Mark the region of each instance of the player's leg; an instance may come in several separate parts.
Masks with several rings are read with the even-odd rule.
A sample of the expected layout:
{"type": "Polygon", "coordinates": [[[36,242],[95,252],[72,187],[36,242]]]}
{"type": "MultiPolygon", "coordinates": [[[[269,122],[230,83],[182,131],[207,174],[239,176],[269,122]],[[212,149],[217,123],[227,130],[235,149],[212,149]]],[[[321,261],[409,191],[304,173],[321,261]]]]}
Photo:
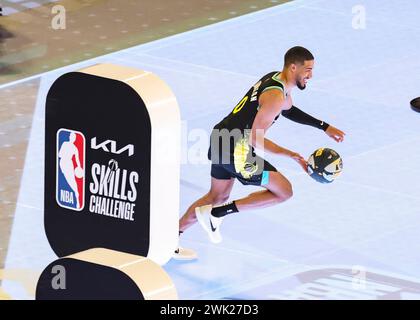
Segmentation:
{"type": "MultiPolygon", "coordinates": [[[[212,206],[213,205],[224,203],[228,199],[234,183],[234,178],[229,177],[224,179],[219,179],[212,177],[211,180],[211,186],[210,191],[201,198],[194,202],[187,210],[180,220],[180,227],[179,225],[180,234],[184,232],[188,228],[192,225],[197,222],[196,212],[195,211],[196,207],[200,207],[208,205],[212,206]]],[[[178,247],[173,256],[174,259],[179,260],[193,260],[197,258],[197,254],[194,250],[181,247],[178,247]]]]}
{"type": "Polygon", "coordinates": [[[195,210],[196,207],[200,207],[206,205],[216,205],[221,204],[227,201],[228,199],[234,183],[234,178],[216,179],[218,178],[211,177],[211,187],[208,193],[193,203],[187,210],[180,220],[179,231],[183,232],[192,225],[197,222],[195,210]]]}
{"type": "Polygon", "coordinates": [[[252,193],[246,197],[234,201],[238,211],[242,211],[247,210],[272,206],[285,201],[289,199],[293,196],[293,192],[291,183],[280,173],[276,171],[266,171],[268,175],[268,182],[262,185],[260,185],[268,190],[259,191],[259,192],[252,193]]]}
{"type": "Polygon", "coordinates": [[[266,190],[255,192],[243,198],[233,201],[233,203],[226,206],[222,206],[213,208],[211,214],[216,217],[222,217],[229,213],[247,210],[272,206],[285,201],[292,197],[293,195],[292,185],[285,176],[278,172],[276,168],[267,161],[257,156],[256,155],[254,164],[256,168],[264,168],[257,171],[251,175],[245,173],[237,174],[237,177],[243,185],[257,185],[265,188],[266,190]]]}
{"type": "MultiPolygon", "coordinates": [[[[206,205],[196,208],[196,214],[201,226],[206,230],[211,241],[215,243],[220,243],[222,240],[220,229],[221,224],[226,215],[252,209],[262,208],[272,206],[287,200],[293,195],[292,187],[289,181],[281,174],[275,171],[267,171],[266,174],[267,183],[262,185],[266,190],[252,193],[245,197],[219,206],[215,205],[206,205]]],[[[241,182],[246,183],[241,180],[241,182]]]]}
{"type": "MultiPolygon", "coordinates": [[[[261,158],[257,157],[254,165],[247,164],[248,170],[239,170],[231,168],[230,171],[243,185],[257,185],[266,188],[265,190],[253,193],[243,198],[218,206],[214,206],[207,205],[196,208],[196,214],[201,225],[207,232],[211,241],[217,243],[222,242],[222,237],[220,233],[220,226],[225,216],[234,213],[241,211],[271,206],[287,200],[293,195],[291,183],[269,163],[261,158]],[[264,169],[258,170],[259,164],[264,169]]],[[[229,172],[229,167],[225,167],[229,172]]]]}

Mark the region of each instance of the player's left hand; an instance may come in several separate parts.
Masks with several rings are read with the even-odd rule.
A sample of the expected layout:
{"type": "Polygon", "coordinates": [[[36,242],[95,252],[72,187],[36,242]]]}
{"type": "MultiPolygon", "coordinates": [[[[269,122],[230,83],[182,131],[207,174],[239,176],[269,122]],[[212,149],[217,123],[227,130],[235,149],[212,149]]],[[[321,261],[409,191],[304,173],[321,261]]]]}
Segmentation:
{"type": "Polygon", "coordinates": [[[330,124],[325,132],[326,134],[337,142],[342,142],[344,139],[345,133],[342,131],[336,128],[331,125],[330,124]]]}

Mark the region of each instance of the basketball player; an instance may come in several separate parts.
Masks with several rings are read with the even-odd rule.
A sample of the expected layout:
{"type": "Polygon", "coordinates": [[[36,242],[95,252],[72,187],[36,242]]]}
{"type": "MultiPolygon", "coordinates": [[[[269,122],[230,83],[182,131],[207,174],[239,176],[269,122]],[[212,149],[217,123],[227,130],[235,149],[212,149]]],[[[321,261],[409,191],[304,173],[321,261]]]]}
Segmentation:
{"type": "MultiPolygon", "coordinates": [[[[297,46],[288,50],[284,57],[284,67],[281,72],[275,71],[265,75],[249,90],[233,111],[215,126],[212,132],[208,157],[212,161],[211,170],[211,184],[210,191],[191,205],[180,220],[179,230],[181,234],[198,220],[200,224],[208,234],[211,241],[217,243],[222,241],[220,226],[224,218],[228,215],[244,211],[271,206],[281,203],[291,198],[293,194],[291,182],[272,165],[255,154],[254,148],[277,155],[288,157],[295,161],[307,172],[307,162],[299,153],[284,148],[264,137],[266,132],[277,119],[281,115],[293,121],[320,129],[337,142],[343,142],[345,133],[323,121],[314,118],[293,105],[292,98],[292,90],[296,87],[303,91],[311,78],[314,65],[314,57],[307,49],[297,46]],[[262,186],[265,190],[253,193],[244,198],[225,203],[229,198],[235,178],[245,185],[262,186]]],[[[179,248],[175,253],[174,258],[186,260],[195,259],[197,254],[191,249],[179,248]]]]}

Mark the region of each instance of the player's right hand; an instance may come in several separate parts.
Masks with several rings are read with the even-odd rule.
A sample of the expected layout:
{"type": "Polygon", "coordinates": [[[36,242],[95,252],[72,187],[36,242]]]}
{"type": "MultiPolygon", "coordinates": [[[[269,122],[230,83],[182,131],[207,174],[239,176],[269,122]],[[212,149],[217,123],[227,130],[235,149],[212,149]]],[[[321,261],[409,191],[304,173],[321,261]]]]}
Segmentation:
{"type": "Polygon", "coordinates": [[[290,155],[290,157],[296,161],[303,169],[307,174],[308,172],[308,164],[306,160],[299,154],[294,152],[293,151],[290,155]]]}

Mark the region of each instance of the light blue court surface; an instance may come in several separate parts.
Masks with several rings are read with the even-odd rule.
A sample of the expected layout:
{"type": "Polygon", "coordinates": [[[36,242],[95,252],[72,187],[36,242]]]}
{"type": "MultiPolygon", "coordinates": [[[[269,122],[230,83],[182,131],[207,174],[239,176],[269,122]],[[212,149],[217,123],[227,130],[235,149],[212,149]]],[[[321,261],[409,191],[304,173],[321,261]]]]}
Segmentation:
{"type": "MultiPolygon", "coordinates": [[[[43,75],[31,135],[7,260],[6,268],[28,268],[39,271],[56,258],[45,238],[43,227],[43,149],[44,101],[49,86],[60,74],[100,62],[108,62],[136,67],[156,73],[170,85],[178,99],[188,135],[183,137],[185,143],[181,185],[181,213],[210,187],[209,164],[193,164],[198,136],[193,129],[209,130],[231,110],[247,90],[265,73],[281,69],[284,52],[295,44],[310,48],[316,58],[314,76],[305,91],[294,90],[294,103],[307,112],[332,124],[347,133],[344,143],[338,145],[321,131],[293,123],[283,117],[269,130],[269,137],[278,143],[307,157],[318,147],[329,147],[338,151],[345,162],[342,176],[330,185],[318,184],[303,173],[294,161],[284,158],[266,158],[289,178],[294,187],[294,197],[289,201],[274,207],[227,217],[222,225],[223,243],[214,246],[197,224],[181,238],[181,245],[195,249],[200,259],[193,262],[170,261],[164,268],[174,280],[181,299],[282,299],[295,298],[318,299],[370,299],[387,298],[420,299],[420,116],[409,108],[410,99],[420,95],[420,30],[418,26],[419,2],[410,0],[377,1],[365,0],[366,24],[365,29],[354,29],[352,8],[360,2],[348,0],[310,0],[293,2],[74,65],[43,75]]],[[[258,189],[243,186],[237,181],[232,193],[232,200],[258,189]]],[[[25,290],[17,284],[8,283],[8,291],[20,298],[27,298],[25,290]]]]}

